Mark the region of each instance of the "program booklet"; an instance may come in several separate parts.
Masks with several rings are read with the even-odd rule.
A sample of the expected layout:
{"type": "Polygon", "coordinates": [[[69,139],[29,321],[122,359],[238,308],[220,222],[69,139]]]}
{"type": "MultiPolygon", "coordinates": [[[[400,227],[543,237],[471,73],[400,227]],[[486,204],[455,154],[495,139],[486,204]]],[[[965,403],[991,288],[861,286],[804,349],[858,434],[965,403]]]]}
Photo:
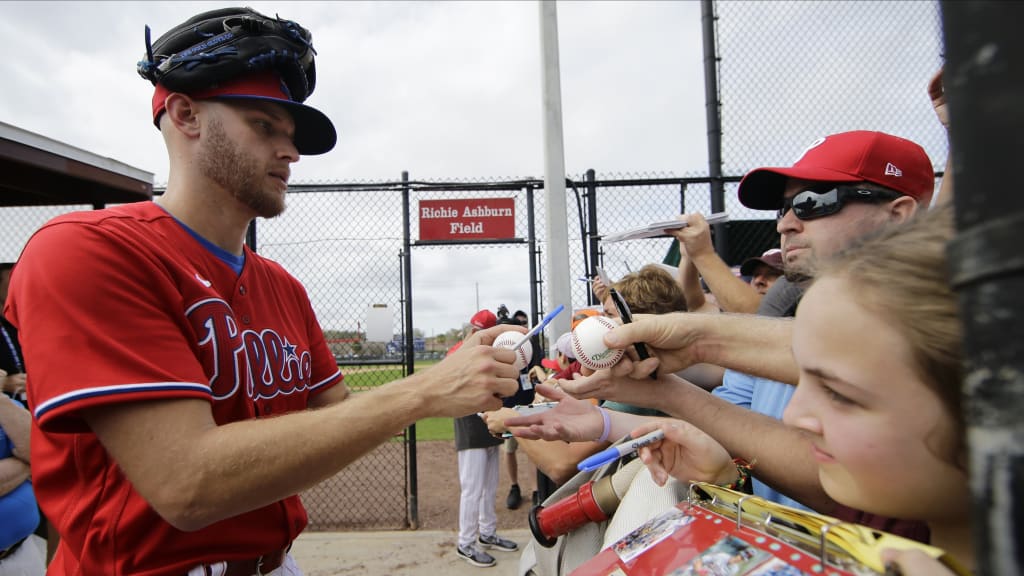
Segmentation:
{"type": "MultiPolygon", "coordinates": [[[[669,236],[668,231],[683,228],[688,224],[680,220],[676,219],[651,223],[645,226],[635,229],[602,236],[602,242],[615,242],[629,240],[659,237],[669,236]]],[[[711,225],[728,222],[729,218],[726,212],[714,213],[706,217],[706,221],[711,225]]]]}

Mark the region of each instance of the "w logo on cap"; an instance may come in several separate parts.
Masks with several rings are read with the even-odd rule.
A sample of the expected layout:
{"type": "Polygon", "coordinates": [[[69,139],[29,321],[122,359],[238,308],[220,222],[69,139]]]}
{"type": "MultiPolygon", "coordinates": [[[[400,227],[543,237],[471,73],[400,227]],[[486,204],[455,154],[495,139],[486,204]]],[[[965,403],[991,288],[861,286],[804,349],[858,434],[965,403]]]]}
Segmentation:
{"type": "Polygon", "coordinates": [[[887,163],[885,168],[885,172],[884,172],[886,176],[890,176],[901,177],[903,173],[900,169],[891,163],[887,163]]]}

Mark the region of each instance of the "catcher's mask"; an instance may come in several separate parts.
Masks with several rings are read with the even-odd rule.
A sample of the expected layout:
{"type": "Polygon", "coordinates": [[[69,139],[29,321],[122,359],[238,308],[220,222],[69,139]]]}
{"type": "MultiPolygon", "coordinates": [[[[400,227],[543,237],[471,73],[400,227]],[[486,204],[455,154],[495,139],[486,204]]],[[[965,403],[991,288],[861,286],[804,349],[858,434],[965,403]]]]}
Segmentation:
{"type": "Polygon", "coordinates": [[[152,105],[154,123],[159,128],[159,117],[164,110],[167,96],[177,91],[196,99],[243,99],[271,101],[286,108],[294,118],[296,129],[294,142],[299,153],[305,155],[323,154],[333,148],[337,139],[335,128],[326,115],[311,107],[302,104],[315,88],[315,65],[311,34],[293,21],[265,16],[249,8],[227,8],[199,14],[167,32],[154,42],[150,42],[150,29],[146,27],[146,55],[138,64],[138,73],[155,85],[152,105]]]}
{"type": "MultiPolygon", "coordinates": [[[[271,71],[242,77],[214,88],[189,93],[190,97],[199,100],[207,99],[228,100],[259,100],[273,102],[284,107],[292,115],[295,125],[294,145],[301,155],[313,155],[325,153],[333,148],[337,138],[334,126],[326,115],[312,107],[296,102],[291,99],[283,82],[271,71]]],[[[171,91],[161,84],[157,84],[152,101],[154,123],[159,127],[159,118],[165,108],[165,102],[171,91]]]]}

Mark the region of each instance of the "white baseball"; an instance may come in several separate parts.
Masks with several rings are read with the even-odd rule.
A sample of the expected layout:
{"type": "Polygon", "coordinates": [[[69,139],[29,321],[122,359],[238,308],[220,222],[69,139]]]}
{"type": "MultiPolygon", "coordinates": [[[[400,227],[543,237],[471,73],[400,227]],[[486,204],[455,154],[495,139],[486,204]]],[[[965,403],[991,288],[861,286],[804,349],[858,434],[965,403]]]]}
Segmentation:
{"type": "MultiPolygon", "coordinates": [[[[513,349],[525,335],[515,331],[507,331],[499,335],[495,340],[492,347],[497,348],[513,349]]],[[[532,357],[533,353],[531,342],[528,339],[516,352],[513,365],[515,369],[520,371],[526,367],[532,357]]]]}
{"type": "Polygon", "coordinates": [[[604,343],[603,338],[606,333],[620,325],[617,320],[602,316],[591,316],[580,322],[572,333],[572,345],[577,359],[582,365],[594,370],[606,369],[616,364],[624,354],[624,349],[609,349],[604,343]]]}

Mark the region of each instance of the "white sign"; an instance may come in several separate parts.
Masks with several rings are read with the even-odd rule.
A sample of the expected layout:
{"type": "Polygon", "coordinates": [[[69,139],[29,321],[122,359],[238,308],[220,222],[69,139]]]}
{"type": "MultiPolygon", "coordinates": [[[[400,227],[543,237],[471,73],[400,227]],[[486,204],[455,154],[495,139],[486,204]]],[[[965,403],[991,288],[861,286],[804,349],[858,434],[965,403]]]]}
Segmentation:
{"type": "Polygon", "coordinates": [[[367,311],[365,335],[366,341],[371,342],[390,342],[393,338],[393,322],[392,315],[386,304],[374,304],[367,311]]]}

